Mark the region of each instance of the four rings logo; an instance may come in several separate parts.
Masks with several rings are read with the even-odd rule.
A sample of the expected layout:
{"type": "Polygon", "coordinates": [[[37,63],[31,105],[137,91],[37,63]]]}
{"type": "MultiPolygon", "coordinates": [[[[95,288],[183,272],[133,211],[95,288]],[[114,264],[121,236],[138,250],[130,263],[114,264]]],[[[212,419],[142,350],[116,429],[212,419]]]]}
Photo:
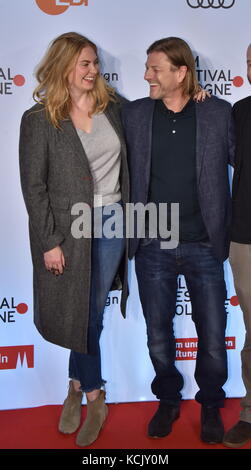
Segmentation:
{"type": "Polygon", "coordinates": [[[235,0],[187,0],[187,4],[192,8],[200,8],[200,7],[205,9],[210,8],[210,7],[215,9],[222,8],[227,9],[231,8],[235,4],[235,0]]]}
{"type": "Polygon", "coordinates": [[[80,5],[88,6],[88,0],[35,0],[39,8],[45,13],[51,15],[58,15],[63,13],[71,6],[82,6],[80,5]]]}

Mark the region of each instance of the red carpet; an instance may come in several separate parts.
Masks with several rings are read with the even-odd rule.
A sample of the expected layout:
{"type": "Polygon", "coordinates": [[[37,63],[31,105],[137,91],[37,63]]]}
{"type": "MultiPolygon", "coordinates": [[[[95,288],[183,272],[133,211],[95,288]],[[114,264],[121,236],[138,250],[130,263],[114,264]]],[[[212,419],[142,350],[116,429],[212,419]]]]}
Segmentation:
{"type": "MultiPolygon", "coordinates": [[[[182,401],[181,418],[174,423],[173,431],[167,438],[155,439],[148,438],[146,434],[147,424],[157,408],[157,402],[146,402],[109,405],[109,414],[104,428],[101,432],[99,439],[87,449],[217,449],[226,449],[222,444],[211,446],[202,443],[199,438],[200,426],[200,405],[192,400],[182,401]]],[[[61,410],[61,406],[46,406],[37,408],[0,411],[0,449],[77,449],[75,442],[76,433],[72,435],[63,435],[57,431],[57,425],[61,410]]],[[[240,399],[227,399],[222,414],[226,430],[228,429],[238,420],[240,408],[240,399]]],[[[242,449],[251,449],[250,441],[242,449]]],[[[87,408],[83,406],[83,419],[87,408]]]]}

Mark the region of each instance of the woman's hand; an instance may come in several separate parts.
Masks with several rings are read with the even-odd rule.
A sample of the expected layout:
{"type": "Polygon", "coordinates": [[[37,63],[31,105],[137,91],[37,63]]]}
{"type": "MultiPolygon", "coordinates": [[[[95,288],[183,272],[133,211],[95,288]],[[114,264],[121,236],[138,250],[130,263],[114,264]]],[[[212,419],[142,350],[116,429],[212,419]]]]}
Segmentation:
{"type": "Polygon", "coordinates": [[[209,97],[210,99],[211,95],[210,92],[205,90],[206,89],[201,88],[200,87],[194,96],[193,99],[197,102],[204,101],[206,97],[209,97]]]}
{"type": "Polygon", "coordinates": [[[56,275],[60,274],[64,274],[63,273],[65,266],[65,260],[63,252],[59,245],[56,247],[44,253],[44,260],[46,269],[56,275]]]}

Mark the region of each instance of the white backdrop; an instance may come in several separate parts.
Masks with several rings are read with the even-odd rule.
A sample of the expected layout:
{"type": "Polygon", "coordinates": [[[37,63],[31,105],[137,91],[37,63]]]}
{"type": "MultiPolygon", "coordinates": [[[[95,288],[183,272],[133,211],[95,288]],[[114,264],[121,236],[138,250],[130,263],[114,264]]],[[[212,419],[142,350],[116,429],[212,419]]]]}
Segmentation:
{"type": "MultiPolygon", "coordinates": [[[[20,189],[18,166],[18,146],[20,118],[23,112],[33,104],[31,96],[35,83],[33,70],[42,57],[50,41],[63,32],[77,31],[92,39],[99,47],[105,78],[130,100],[148,95],[148,87],[143,78],[147,47],[155,40],[165,36],[180,36],[188,42],[193,50],[201,83],[220,97],[233,103],[249,94],[249,85],[246,78],[245,52],[250,40],[250,27],[251,5],[250,0],[203,1],[199,0],[126,0],[0,0],[0,167],[0,238],[0,408],[5,409],[61,403],[65,397],[68,381],[68,351],[44,341],[33,326],[32,271],[28,239],[27,216],[20,189]]],[[[107,382],[107,398],[109,402],[137,401],[155,399],[150,390],[153,371],[147,351],[145,327],[138,295],[133,261],[129,271],[130,292],[126,321],[120,316],[118,305],[119,292],[111,293],[107,303],[105,318],[105,327],[102,339],[103,375],[107,382]]],[[[193,398],[197,389],[193,376],[196,351],[196,334],[191,318],[191,308],[183,277],[179,281],[175,330],[177,338],[177,365],[185,376],[184,398],[193,398]]],[[[225,268],[228,293],[226,304],[228,314],[227,339],[229,363],[229,378],[225,386],[227,396],[241,396],[244,392],[240,371],[240,353],[244,338],[242,316],[234,290],[230,268],[227,262],[225,268]]]]}

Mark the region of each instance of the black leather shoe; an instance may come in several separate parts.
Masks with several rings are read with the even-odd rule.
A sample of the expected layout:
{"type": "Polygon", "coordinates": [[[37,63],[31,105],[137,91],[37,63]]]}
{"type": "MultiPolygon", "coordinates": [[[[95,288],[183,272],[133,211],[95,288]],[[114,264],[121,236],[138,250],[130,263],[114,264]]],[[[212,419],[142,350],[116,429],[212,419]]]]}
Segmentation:
{"type": "Polygon", "coordinates": [[[219,408],[214,407],[202,406],[201,413],[201,439],[205,442],[211,444],[221,443],[223,439],[224,433],[224,428],[222,420],[220,414],[219,408]]]}
{"type": "Polygon", "coordinates": [[[224,436],[223,443],[223,445],[228,446],[226,447],[238,448],[246,444],[251,438],[251,423],[246,422],[241,420],[236,423],[236,425],[231,428],[224,436]]]}
{"type": "Polygon", "coordinates": [[[175,420],[179,418],[180,412],[180,408],[177,406],[167,405],[166,403],[160,402],[157,412],[155,413],[148,426],[148,436],[154,438],[165,437],[171,432],[172,428],[172,424],[175,420]]]}

